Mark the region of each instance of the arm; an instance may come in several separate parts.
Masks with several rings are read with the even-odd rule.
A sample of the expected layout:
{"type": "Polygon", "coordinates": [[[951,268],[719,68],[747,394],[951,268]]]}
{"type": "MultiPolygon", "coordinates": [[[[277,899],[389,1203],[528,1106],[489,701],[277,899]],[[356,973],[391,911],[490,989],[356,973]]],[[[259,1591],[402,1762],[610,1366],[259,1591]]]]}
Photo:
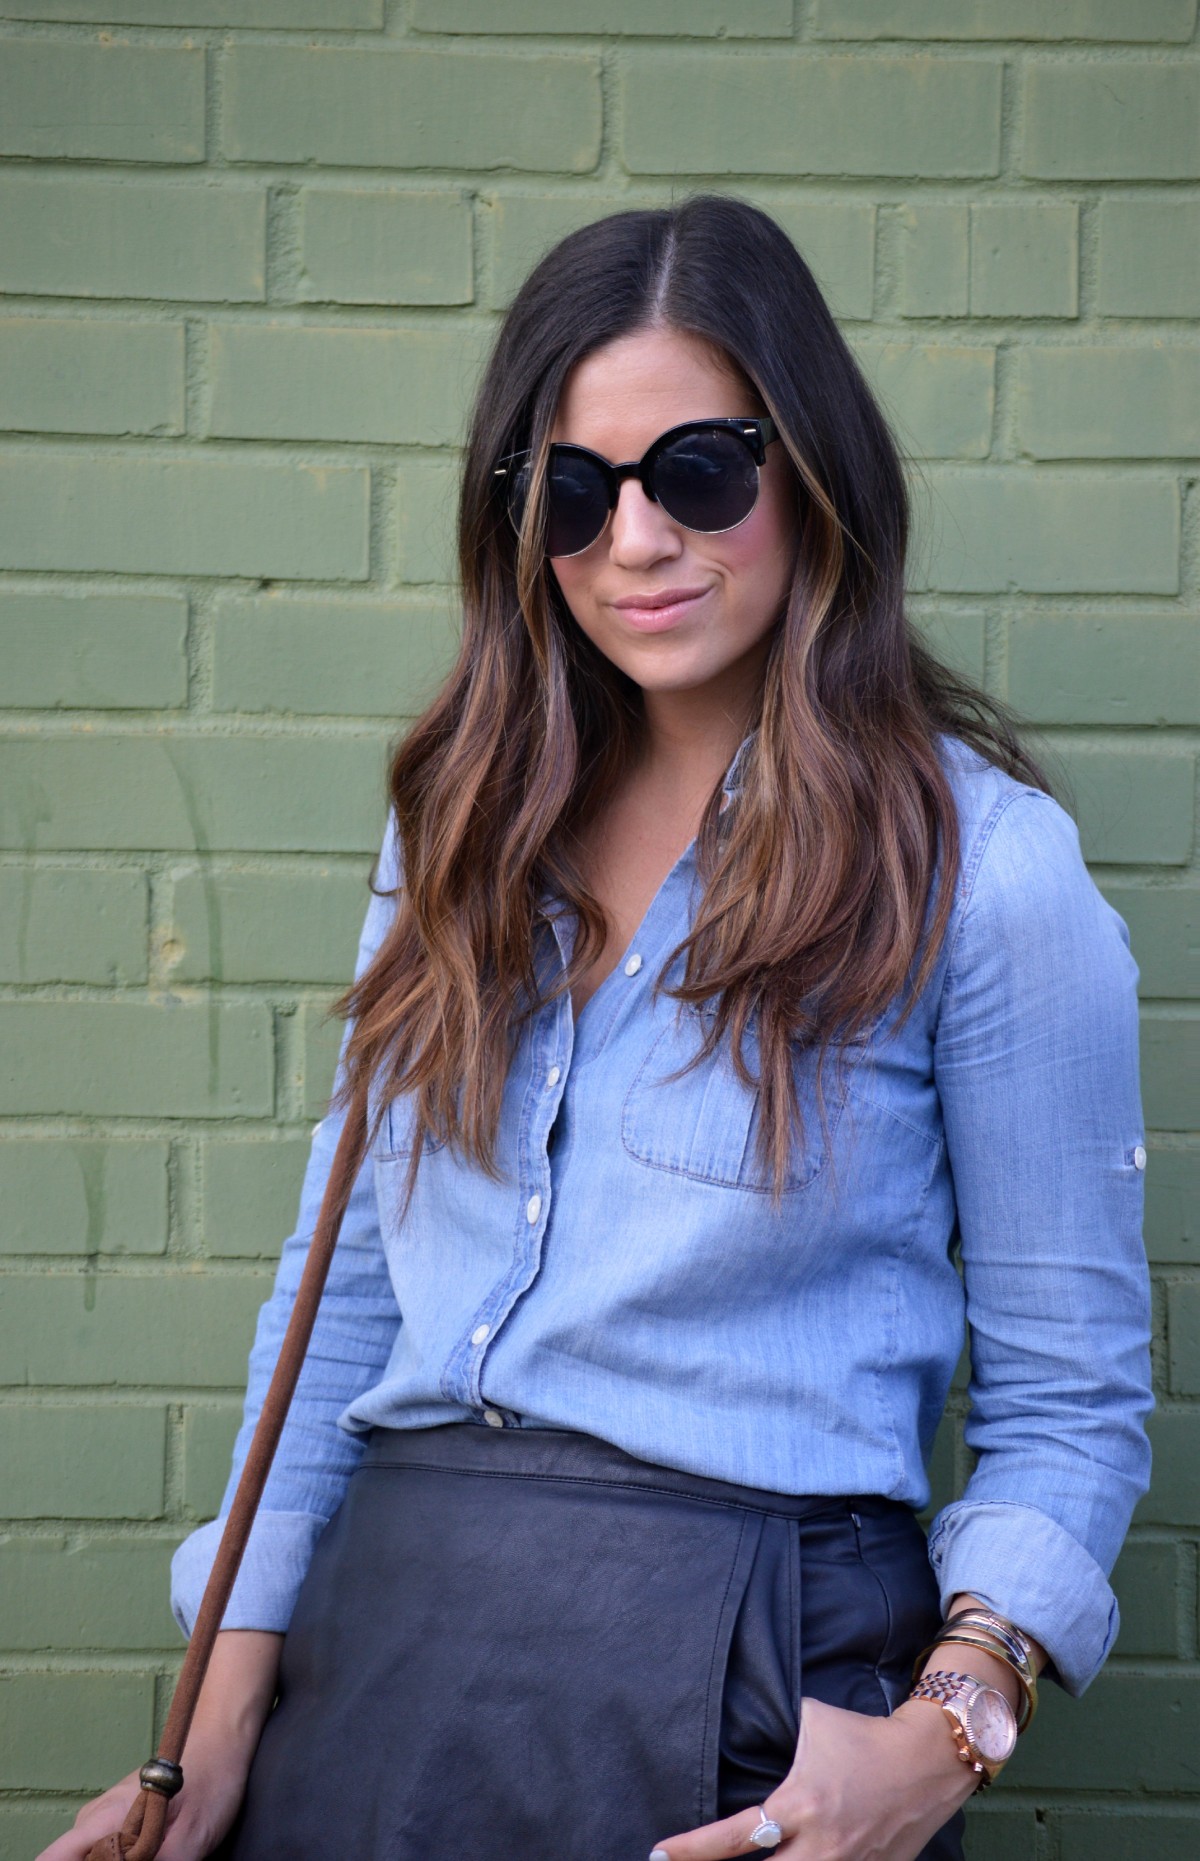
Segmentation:
{"type": "MultiPolygon", "coordinates": [[[[347,1479],[360,1457],[361,1445],[336,1426],[338,1417],[355,1397],[379,1380],[387,1364],[400,1322],[379,1232],[370,1158],[356,1178],[308,1351],[263,1498],[224,1621],[225,1629],[285,1630],[317,1538],[340,1503],[347,1479]]],[[[252,1352],[243,1421],[234,1448],[232,1469],[218,1518],[190,1535],[176,1552],[172,1568],[172,1607],[185,1634],[190,1632],[290,1313],[343,1121],[342,1113],[328,1115],[316,1128],[304,1181],[296,1230],[284,1245],[273,1292],[261,1310],[252,1352]]],[[[370,963],[392,920],[394,899],[373,896],[367,913],[356,964],[357,975],[370,963]]],[[[379,886],[394,886],[398,861],[391,830],[379,863],[379,886]]]]}
{"type": "MultiPolygon", "coordinates": [[[[158,1861],[201,1861],[212,1853],[234,1821],[261,1731],[274,1699],[282,1636],[251,1631],[223,1631],[217,1636],[205,1681],[182,1757],[185,1784],[169,1806],[167,1828],[158,1861]]],[[[43,1851],[37,1861],[84,1861],[93,1845],[121,1827],[140,1786],[137,1770],[80,1809],[72,1828],[43,1851]]]]}
{"type": "Polygon", "coordinates": [[[1071,1693],[1080,1694],[1097,1672],[1115,1639],[1118,1609],[1107,1578],[1148,1477],[1149,1451],[1143,1420],[1150,1407],[1148,1276],[1141,1236],[1143,1151],[1137,1064],[1136,972],[1122,925],[1087,875],[1070,818],[1046,797],[1021,792],[1001,802],[963,880],[966,897],[949,956],[935,1047],[935,1066],[958,1209],[972,1366],[967,1440],[979,1459],[964,1495],[937,1515],[929,1542],[945,1608],[957,1592],[968,1592],[1018,1623],[1049,1655],[1049,1672],[1071,1693]]]}
{"type": "MultiPolygon", "coordinates": [[[[1087,876],[1073,823],[1050,799],[1022,791],[1006,797],[967,856],[949,952],[935,1047],[935,1067],[958,1206],[973,1368],[968,1439],[981,1458],[963,1496],[935,1519],[930,1547],[945,1613],[978,1601],[1013,1619],[1035,1641],[1035,1660],[1074,1693],[1084,1690],[1116,1635],[1116,1604],[1106,1579],[1149,1471],[1143,1418],[1150,1407],[1148,1277],[1141,1239],[1141,1124],[1137,1072],[1136,974],[1122,926],[1087,876]]],[[[793,1770],[763,1806],[785,1830],[780,1856],[800,1853],[807,1838],[826,1842],[830,1853],[910,1861],[974,1790],[976,1780],[958,1758],[939,1707],[907,1700],[887,1719],[875,1719],[807,1698],[793,1770]]],[[[669,1838],[655,1851],[655,1861],[712,1861],[749,1852],[755,1811],[669,1838]]],[[[1005,1664],[972,1647],[924,1663],[976,1675],[1017,1703],[1018,1682],[1005,1664]]]]}

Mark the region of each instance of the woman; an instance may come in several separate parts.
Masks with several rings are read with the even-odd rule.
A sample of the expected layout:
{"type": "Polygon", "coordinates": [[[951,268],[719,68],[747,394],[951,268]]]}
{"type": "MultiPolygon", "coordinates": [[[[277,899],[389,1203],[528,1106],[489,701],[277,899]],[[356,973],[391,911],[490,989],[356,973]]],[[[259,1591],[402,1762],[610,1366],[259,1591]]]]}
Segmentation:
{"type": "MultiPolygon", "coordinates": [[[[696,1861],[773,1849],[790,1861],[961,1856],[961,1804],[997,1771],[1028,1718],[1039,1668],[1078,1695],[1105,1659],[1118,1619],[1107,1577],[1147,1475],[1148,1335],[1133,967],[1123,926],[1088,879],[1074,830],[993,705],[929,657],[904,618],[905,492],[893,441],[804,263],[771,219],[738,201],[696,198],[668,211],[620,214],[567,238],[538,266],[507,315],[477,401],[461,490],[464,644],[448,684],[395,753],[390,827],[359,955],[334,1111],[316,1130],[299,1221],[259,1324],[237,1471],[275,1354],[351,1090],[370,1080],[371,1136],[298,1392],[192,1732],[163,1861],[191,1861],[227,1835],[234,1861],[342,1853],[370,1857],[696,1861]],[[975,1474],[925,1538],[913,1514],[929,1497],[924,1465],[963,1338],[970,1323],[975,1474]]],[[[177,1553],[174,1607],[190,1629],[220,1527],[208,1525],[177,1553]]],[[[45,1854],[75,1861],[132,1796],[127,1778],[45,1854]]]]}

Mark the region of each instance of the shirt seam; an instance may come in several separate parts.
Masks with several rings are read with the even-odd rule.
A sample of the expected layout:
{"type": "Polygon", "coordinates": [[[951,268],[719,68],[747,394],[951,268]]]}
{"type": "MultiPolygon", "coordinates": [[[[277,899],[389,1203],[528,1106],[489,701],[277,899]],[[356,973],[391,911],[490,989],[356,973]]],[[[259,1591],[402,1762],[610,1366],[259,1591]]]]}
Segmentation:
{"type": "Polygon", "coordinates": [[[947,943],[941,985],[932,1020],[935,1041],[947,995],[953,987],[952,972],[984,858],[999,821],[1014,803],[1024,798],[1043,801],[1051,799],[1041,791],[1024,785],[998,798],[980,828],[967,860],[961,865],[958,884],[960,896],[957,921],[947,943]]]}

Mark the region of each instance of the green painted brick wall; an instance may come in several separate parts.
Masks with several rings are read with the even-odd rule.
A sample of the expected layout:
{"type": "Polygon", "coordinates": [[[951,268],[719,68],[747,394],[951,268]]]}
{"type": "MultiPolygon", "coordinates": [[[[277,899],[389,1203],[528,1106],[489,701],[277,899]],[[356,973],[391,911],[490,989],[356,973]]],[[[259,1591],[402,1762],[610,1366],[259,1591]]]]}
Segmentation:
{"type": "MultiPolygon", "coordinates": [[[[1129,925],[1141,973],[1148,1150],[1146,1238],[1155,1284],[1155,1476],[1114,1574],[1124,1622],[1112,1662],[1082,1703],[1049,1692],[1037,1728],[969,1828],[971,1861],[1182,1861],[1200,1851],[1200,1066],[1200,873],[1195,852],[1200,728],[1200,43],[1191,0],[0,0],[0,1861],[27,1861],[87,1795],[146,1756],[180,1653],[165,1601],[170,1550],[219,1501],[255,1310],[292,1219],[312,1120],[324,1108],[338,1035],[324,1008],[349,971],[382,822],[386,744],[434,692],[455,648],[452,507],[465,412],[498,314],[545,245],[588,219],[704,186],[737,191],[771,210],[804,250],[911,459],[917,523],[912,609],[938,649],[1022,710],[1065,784],[1098,883],[1129,925]]],[[[960,1376],[934,1455],[935,1505],[966,1478],[960,1376]]]]}

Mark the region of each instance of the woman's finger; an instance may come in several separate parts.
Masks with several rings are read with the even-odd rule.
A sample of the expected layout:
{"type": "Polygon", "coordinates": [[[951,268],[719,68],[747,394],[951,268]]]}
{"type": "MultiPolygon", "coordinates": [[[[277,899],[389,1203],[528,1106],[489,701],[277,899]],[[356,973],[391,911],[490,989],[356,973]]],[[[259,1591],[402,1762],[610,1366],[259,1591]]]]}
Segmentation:
{"type": "Polygon", "coordinates": [[[772,1798],[766,1798],[763,1805],[665,1840],[654,1848],[648,1861],[726,1861],[741,1855],[777,1855],[784,1861],[787,1851],[779,1846],[787,1841],[788,1831],[783,1827],[777,1837],[771,1825],[780,1826],[772,1811],[772,1798]]]}

